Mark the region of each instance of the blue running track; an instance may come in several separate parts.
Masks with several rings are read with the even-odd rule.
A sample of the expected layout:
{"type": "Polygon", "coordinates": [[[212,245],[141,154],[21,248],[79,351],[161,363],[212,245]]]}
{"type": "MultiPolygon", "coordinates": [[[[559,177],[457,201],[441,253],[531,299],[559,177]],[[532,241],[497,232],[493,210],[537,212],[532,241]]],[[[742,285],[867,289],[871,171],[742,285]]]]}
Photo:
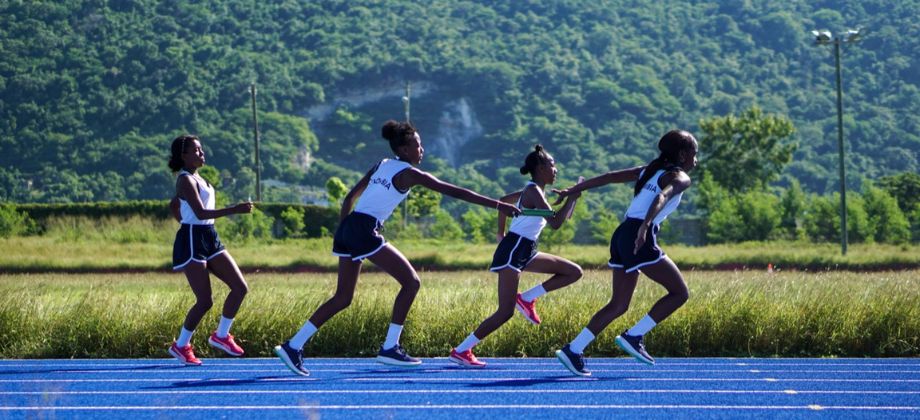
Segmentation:
{"type": "Polygon", "coordinates": [[[205,359],[202,367],[184,367],[169,359],[67,360],[0,360],[0,418],[219,418],[417,418],[421,419],[492,418],[560,419],[573,418],[732,418],[920,418],[920,359],[803,359],[663,358],[654,366],[646,366],[627,358],[588,358],[593,377],[574,377],[554,359],[484,359],[490,365],[478,370],[459,368],[443,358],[426,359],[420,368],[400,369],[377,364],[373,359],[306,359],[311,377],[296,377],[276,359],[205,359]]]}

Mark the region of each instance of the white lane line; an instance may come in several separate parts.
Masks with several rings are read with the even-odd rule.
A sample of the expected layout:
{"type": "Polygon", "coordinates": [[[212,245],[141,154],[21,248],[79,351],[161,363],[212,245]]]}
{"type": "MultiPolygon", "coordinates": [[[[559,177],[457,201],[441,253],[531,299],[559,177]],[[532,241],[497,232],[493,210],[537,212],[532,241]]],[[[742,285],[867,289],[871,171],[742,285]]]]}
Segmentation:
{"type": "MultiPolygon", "coordinates": [[[[193,377],[171,378],[152,378],[112,379],[2,379],[0,383],[94,383],[117,382],[179,382],[196,381],[204,383],[209,382],[229,381],[236,382],[244,380],[260,382],[307,381],[319,381],[317,378],[292,377],[286,378],[203,378],[193,377]]],[[[848,379],[826,378],[793,378],[787,379],[765,378],[617,378],[623,381],[673,381],[696,382],[853,382],[860,383],[864,382],[881,383],[918,383],[920,380],[900,379],[848,379]]],[[[401,376],[399,377],[360,378],[342,378],[341,381],[350,382],[388,382],[392,381],[409,382],[443,382],[466,381],[525,381],[539,379],[531,377],[465,377],[425,378],[401,376]]],[[[591,377],[580,378],[572,377],[554,378],[554,382],[569,381],[597,381],[601,378],[591,377]]]]}
{"type": "MultiPolygon", "coordinates": [[[[815,410],[815,405],[800,406],[796,405],[781,406],[767,405],[610,405],[523,405],[519,404],[499,405],[433,405],[266,405],[234,406],[230,405],[208,406],[24,406],[20,407],[0,406],[0,410],[7,411],[63,411],[80,410],[84,411],[115,410],[155,411],[164,410],[218,410],[224,413],[228,410],[372,410],[413,409],[432,410],[457,409],[461,410],[478,409],[672,409],[695,410],[815,410]]],[[[896,411],[920,411],[920,406],[821,406],[822,410],[896,411]]]]}
{"type": "MultiPolygon", "coordinates": [[[[180,382],[197,381],[203,383],[225,381],[235,382],[244,381],[269,382],[296,381],[316,381],[321,380],[316,378],[304,378],[292,376],[281,378],[221,378],[199,377],[163,378],[99,379],[0,379],[0,383],[78,383],[91,382],[95,383],[116,382],[180,382]]],[[[617,378],[622,381],[648,382],[659,381],[710,382],[845,382],[862,383],[866,382],[877,383],[920,383],[920,379],[851,379],[829,378],[789,378],[785,379],[771,378],[617,378]]],[[[529,381],[541,379],[532,377],[450,377],[432,378],[401,376],[393,377],[359,378],[341,378],[340,381],[349,382],[388,382],[392,381],[409,382],[443,382],[466,381],[529,381]]],[[[553,382],[572,381],[596,381],[602,379],[595,377],[561,377],[553,378],[553,382]]]]}
{"type": "MultiPolygon", "coordinates": [[[[133,375],[138,373],[157,374],[181,374],[220,373],[246,373],[289,372],[287,368],[280,366],[274,369],[226,369],[206,367],[178,367],[171,369],[120,369],[116,370],[104,369],[82,369],[60,368],[49,371],[36,370],[35,372],[27,371],[15,373],[20,375],[81,374],[109,373],[114,374],[129,374],[133,375]]],[[[685,373],[689,372],[706,373],[736,373],[767,374],[828,373],[883,374],[920,374],[920,370],[810,370],[806,369],[786,370],[754,370],[732,369],[660,369],[648,367],[638,367],[634,369],[592,369],[593,372],[642,373],[685,373]]],[[[479,373],[482,369],[464,369],[456,367],[446,368],[426,368],[422,367],[402,369],[386,367],[381,365],[375,369],[340,369],[312,368],[306,366],[310,372],[368,373],[369,370],[383,370],[396,372],[405,371],[411,371],[423,373],[479,373]]],[[[496,366],[493,372],[558,372],[562,368],[560,364],[557,369],[510,369],[503,366],[496,366]]],[[[0,373],[7,373],[1,369],[0,373]]]]}
{"type": "MultiPolygon", "coordinates": [[[[713,381],[732,382],[865,382],[880,383],[884,382],[903,383],[920,383],[920,380],[908,379],[850,379],[828,378],[791,378],[787,379],[769,378],[616,378],[622,381],[666,381],[705,382],[713,381]]],[[[430,378],[404,377],[357,378],[342,378],[341,381],[388,381],[421,382],[430,381],[434,382],[449,381],[515,381],[534,380],[539,378],[527,377],[496,377],[430,378]]],[[[576,378],[561,378],[557,380],[580,380],[585,381],[600,380],[600,378],[589,377],[585,378],[576,378]]]]}
{"type": "Polygon", "coordinates": [[[494,394],[625,394],[735,394],[777,394],[846,395],[852,394],[891,395],[920,395],[920,391],[877,391],[855,390],[701,390],[675,389],[590,389],[568,390],[551,389],[489,390],[456,390],[434,389],[411,390],[403,389],[373,390],[265,390],[256,389],[252,390],[174,390],[144,391],[139,390],[121,391],[14,391],[0,392],[0,395],[128,395],[141,394],[145,395],[200,394],[306,394],[494,394]]]}
{"type": "Polygon", "coordinates": [[[237,382],[243,381],[250,382],[281,382],[290,381],[294,382],[311,381],[317,381],[320,379],[314,378],[305,378],[297,376],[292,376],[283,378],[261,378],[257,379],[245,378],[196,378],[192,377],[172,378],[151,378],[141,379],[137,378],[127,379],[8,379],[0,380],[0,383],[78,383],[89,382],[93,383],[100,382],[185,382],[196,381],[201,383],[226,381],[237,382]]]}
{"type": "MultiPolygon", "coordinates": [[[[78,360],[68,359],[64,360],[52,359],[34,360],[12,359],[0,360],[0,367],[53,367],[98,366],[105,367],[155,364],[157,366],[180,366],[174,363],[160,363],[167,361],[154,359],[149,361],[137,360],[128,361],[115,359],[110,362],[101,363],[87,358],[88,363],[78,360]]],[[[896,363],[896,360],[888,363],[847,363],[823,362],[809,363],[805,362],[787,363],[764,362],[726,363],[700,362],[672,362],[658,358],[655,365],[662,366],[745,366],[749,367],[758,366],[807,366],[815,368],[820,367],[842,366],[847,367],[869,366],[898,367],[920,367],[920,363],[896,363]]],[[[530,361],[526,359],[489,358],[479,358],[488,362],[505,365],[538,366],[559,364],[554,360],[550,359],[546,361],[530,361]]],[[[321,358],[305,358],[308,364],[320,364],[328,366],[380,366],[372,360],[361,359],[351,362],[328,361],[321,358]]],[[[272,363],[267,361],[271,359],[257,359],[265,361],[247,363],[241,362],[222,362],[218,359],[202,359],[206,366],[273,366],[281,362],[272,363]]],[[[623,358],[621,362],[609,362],[588,358],[590,366],[636,366],[636,362],[632,359],[623,358]]],[[[447,362],[447,358],[422,358],[424,362],[434,363],[447,362]]]]}

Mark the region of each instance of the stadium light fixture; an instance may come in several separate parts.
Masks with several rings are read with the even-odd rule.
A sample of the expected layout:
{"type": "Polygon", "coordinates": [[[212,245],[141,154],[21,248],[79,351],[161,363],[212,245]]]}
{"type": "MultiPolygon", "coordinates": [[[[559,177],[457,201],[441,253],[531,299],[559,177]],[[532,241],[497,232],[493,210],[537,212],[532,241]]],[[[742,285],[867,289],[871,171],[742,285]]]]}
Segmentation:
{"type": "Polygon", "coordinates": [[[816,44],[822,45],[825,44],[829,44],[832,40],[832,36],[830,31],[823,31],[813,30],[812,33],[815,37],[816,44]]]}
{"type": "Polygon", "coordinates": [[[815,38],[815,45],[834,45],[834,51],[836,75],[837,108],[838,144],[840,190],[841,247],[842,255],[846,255],[848,239],[847,228],[846,193],[846,183],[844,159],[843,126],[842,117],[843,113],[842,104],[842,85],[840,55],[840,45],[843,43],[853,43],[861,40],[862,28],[846,30],[843,37],[839,34],[835,37],[830,31],[824,30],[815,30],[811,31],[815,38]]]}

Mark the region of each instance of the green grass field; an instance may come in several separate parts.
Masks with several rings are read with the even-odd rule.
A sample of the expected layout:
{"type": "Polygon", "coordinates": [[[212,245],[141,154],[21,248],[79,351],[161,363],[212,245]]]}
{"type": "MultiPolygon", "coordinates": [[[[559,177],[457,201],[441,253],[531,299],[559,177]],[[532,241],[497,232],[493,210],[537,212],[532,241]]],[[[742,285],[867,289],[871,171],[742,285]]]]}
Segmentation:
{"type": "MultiPolygon", "coordinates": [[[[0,239],[0,273],[18,273],[144,271],[168,270],[171,265],[172,246],[176,229],[175,221],[138,217],[93,219],[78,217],[48,219],[45,232],[39,236],[17,236],[0,239]]],[[[920,245],[851,244],[847,256],[840,255],[839,244],[777,241],[703,246],[699,247],[663,244],[665,250],[683,269],[716,269],[765,268],[769,263],[778,268],[816,271],[831,270],[857,270],[920,269],[920,245]]],[[[245,271],[267,270],[287,272],[308,271],[335,272],[338,260],[330,254],[332,238],[271,240],[229,241],[225,239],[224,243],[245,271]]],[[[486,270],[496,246],[491,243],[476,244],[451,241],[394,239],[392,243],[408,256],[416,267],[437,270],[486,270]]],[[[540,249],[571,259],[586,268],[605,268],[609,253],[607,244],[593,245],[568,244],[550,249],[543,245],[540,249]]]]}
{"type": "MultiPolygon", "coordinates": [[[[0,273],[41,272],[84,272],[168,270],[171,264],[173,230],[164,230],[162,238],[138,240],[128,236],[95,234],[60,236],[55,235],[0,238],[0,273]]],[[[812,270],[880,270],[920,268],[920,246],[902,246],[879,244],[852,244],[846,256],[840,255],[839,245],[801,242],[752,242],[748,243],[695,247],[680,245],[663,245],[663,249],[684,269],[765,268],[769,263],[780,269],[812,270]]],[[[335,271],[338,260],[331,255],[331,238],[241,242],[225,244],[243,270],[314,271],[335,271]]],[[[484,270],[490,264],[495,245],[435,241],[431,240],[409,241],[392,241],[417,267],[441,270],[484,270]]],[[[586,268],[605,268],[609,254],[608,245],[564,245],[545,251],[571,259],[586,268]]]]}
{"type": "MultiPolygon", "coordinates": [[[[651,354],[662,356],[920,356],[920,270],[871,273],[839,272],[689,271],[684,272],[691,289],[690,302],[646,336],[651,354]]],[[[165,350],[177,332],[193,297],[181,274],[144,273],[140,274],[0,274],[0,358],[94,357],[166,357],[165,350]]],[[[415,356],[444,356],[495,309],[496,276],[483,271],[421,272],[423,284],[408,321],[402,342],[415,356]]],[[[250,356],[269,356],[272,347],[292,335],[319,304],[332,294],[335,274],[248,274],[251,290],[232,330],[250,356]]],[[[545,322],[536,328],[517,316],[478,346],[476,352],[482,356],[549,356],[578,333],[594,312],[610,298],[610,271],[591,269],[580,283],[545,296],[537,305],[545,322]]],[[[324,326],[305,349],[308,356],[369,356],[375,354],[385,335],[397,283],[379,272],[363,274],[352,306],[324,326]]],[[[587,351],[589,355],[621,355],[613,343],[614,336],[640,318],[664,290],[643,277],[630,310],[612,324],[587,351]]],[[[227,288],[214,279],[215,304],[192,341],[203,356],[217,355],[206,345],[206,337],[215,326],[227,288]]],[[[521,289],[537,283],[543,277],[526,274],[521,289]]]]}

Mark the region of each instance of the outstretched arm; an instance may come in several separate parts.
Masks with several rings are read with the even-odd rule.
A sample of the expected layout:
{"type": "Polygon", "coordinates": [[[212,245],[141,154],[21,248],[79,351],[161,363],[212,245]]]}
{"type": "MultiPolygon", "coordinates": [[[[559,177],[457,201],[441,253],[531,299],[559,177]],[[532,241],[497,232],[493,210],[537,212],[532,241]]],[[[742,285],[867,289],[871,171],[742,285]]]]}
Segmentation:
{"type": "Polygon", "coordinates": [[[688,175],[682,171],[664,174],[663,176],[665,185],[660,192],[654,199],[650,205],[643,223],[639,226],[635,243],[634,254],[637,254],[639,249],[645,244],[647,231],[655,217],[659,214],[669,200],[678,194],[689,188],[691,181],[688,175]]]}
{"type": "MultiPolygon", "coordinates": [[[[559,229],[564,222],[570,215],[581,193],[575,193],[569,195],[564,205],[558,212],[554,212],[552,216],[544,216],[548,224],[552,229],[559,229]]],[[[553,210],[544,196],[536,186],[525,188],[521,203],[522,207],[528,207],[538,209],[553,210]]]]}
{"type": "Polygon", "coordinates": [[[614,183],[622,183],[634,181],[638,179],[641,172],[645,166],[641,166],[622,170],[613,171],[606,173],[579,183],[567,189],[553,191],[560,195],[555,204],[559,204],[563,199],[569,195],[581,192],[590,189],[595,188],[614,183]]]}
{"type": "Polygon", "coordinates": [[[394,178],[394,183],[406,189],[416,185],[420,185],[440,193],[472,203],[496,209],[508,216],[514,216],[520,214],[520,210],[516,206],[486,197],[470,190],[448,183],[442,181],[430,174],[415,168],[409,168],[397,175],[398,180],[394,178]]]}

